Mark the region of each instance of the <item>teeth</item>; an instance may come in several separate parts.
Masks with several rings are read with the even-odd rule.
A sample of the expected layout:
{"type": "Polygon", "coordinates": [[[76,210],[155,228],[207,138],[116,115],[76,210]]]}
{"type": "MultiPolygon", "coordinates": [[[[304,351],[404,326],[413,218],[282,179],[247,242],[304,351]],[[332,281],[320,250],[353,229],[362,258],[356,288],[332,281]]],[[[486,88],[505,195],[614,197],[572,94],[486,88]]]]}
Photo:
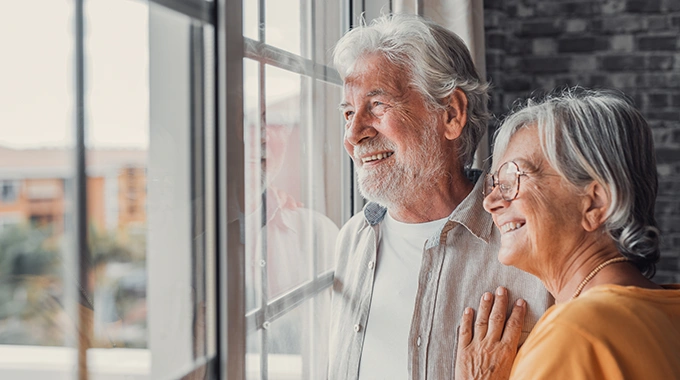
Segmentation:
{"type": "Polygon", "coordinates": [[[363,158],[362,161],[364,163],[370,162],[372,161],[379,160],[390,157],[393,153],[394,152],[388,152],[384,153],[381,153],[367,157],[363,158]]]}
{"type": "Polygon", "coordinates": [[[502,226],[501,227],[502,232],[505,233],[518,229],[524,225],[524,223],[516,222],[517,223],[510,222],[512,223],[507,223],[502,226]]]}

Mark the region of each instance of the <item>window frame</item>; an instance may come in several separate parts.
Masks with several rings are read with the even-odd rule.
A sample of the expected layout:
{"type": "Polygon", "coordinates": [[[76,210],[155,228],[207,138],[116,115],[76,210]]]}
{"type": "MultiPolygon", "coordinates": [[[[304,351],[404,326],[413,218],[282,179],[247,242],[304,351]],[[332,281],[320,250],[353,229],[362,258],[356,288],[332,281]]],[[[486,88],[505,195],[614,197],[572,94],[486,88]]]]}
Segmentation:
{"type": "MultiPolygon", "coordinates": [[[[333,269],[320,274],[315,271],[312,279],[288,291],[272,300],[268,300],[264,294],[260,295],[259,307],[246,314],[245,301],[245,249],[241,236],[241,227],[234,210],[245,202],[244,151],[243,141],[232,136],[243,136],[243,60],[246,58],[257,62],[262,80],[265,64],[274,67],[298,74],[314,82],[319,81],[342,86],[342,80],[334,68],[315,62],[315,50],[314,32],[311,37],[310,59],[267,44],[264,38],[266,25],[264,18],[265,0],[259,0],[259,41],[243,36],[243,1],[217,0],[218,101],[218,150],[220,157],[218,163],[219,189],[219,216],[218,231],[224,231],[219,238],[219,309],[220,369],[221,379],[234,380],[245,380],[246,333],[263,330],[261,339],[266,341],[266,326],[302,303],[309,300],[333,284],[333,269]],[[233,186],[227,187],[227,177],[233,186]]],[[[343,220],[347,220],[362,204],[357,203],[361,198],[356,191],[351,161],[347,158],[343,160],[341,181],[348,199],[342,199],[343,220]]],[[[363,1],[360,9],[350,0],[346,0],[340,22],[343,30],[348,30],[351,14],[363,13],[363,1]]],[[[267,378],[267,352],[260,354],[260,372],[263,379],[267,378]]],[[[263,79],[260,85],[260,112],[266,114],[263,79]]],[[[266,284],[267,268],[263,265],[259,275],[262,284],[266,284]]],[[[306,11],[314,15],[314,0],[306,11]]],[[[313,29],[315,20],[313,16],[310,23],[313,29]]]]}
{"type": "MultiPolygon", "coordinates": [[[[243,37],[243,0],[152,0],[150,1],[193,19],[199,24],[211,25],[214,29],[214,78],[216,85],[215,99],[200,99],[205,81],[204,73],[192,71],[192,123],[204,124],[203,117],[206,112],[215,118],[214,129],[192,134],[192,168],[211,177],[214,183],[191,186],[192,196],[205,191],[211,191],[216,213],[202,212],[192,217],[192,234],[211,225],[215,227],[202,242],[195,242],[193,249],[208,253],[205,259],[215,261],[215,273],[199,273],[201,264],[192,254],[192,277],[195,286],[201,275],[217,278],[215,311],[206,314],[207,318],[216,318],[217,343],[206,339],[205,346],[215,345],[215,349],[193,350],[195,365],[183,378],[189,378],[205,372],[209,377],[231,380],[245,380],[245,345],[246,331],[263,327],[332,285],[333,269],[320,274],[315,272],[312,280],[300,285],[271,301],[264,299],[260,308],[246,315],[245,304],[245,259],[239,215],[234,215],[239,205],[243,205],[245,190],[243,141],[235,137],[243,134],[243,59],[248,58],[258,62],[261,68],[268,65],[299,74],[311,80],[342,85],[340,77],[333,68],[314,62],[314,33],[312,33],[312,59],[304,58],[267,44],[243,37]],[[205,110],[204,104],[211,101],[215,102],[213,110],[205,110]],[[205,351],[216,352],[214,356],[201,356],[205,351]]],[[[73,234],[74,255],[69,264],[79,269],[77,282],[86,286],[89,255],[87,240],[87,190],[85,128],[86,99],[85,94],[84,0],[75,0],[75,19],[76,145],[74,150],[75,172],[73,191],[75,228],[73,234]]],[[[355,185],[351,161],[347,158],[343,163],[342,184],[349,199],[343,199],[343,220],[347,219],[363,205],[355,185]]],[[[346,0],[342,16],[343,30],[347,29],[353,16],[364,12],[365,1],[346,0]]],[[[191,65],[194,69],[204,62],[197,57],[204,58],[197,46],[203,42],[201,34],[192,28],[192,43],[191,65]]],[[[87,378],[87,347],[78,342],[78,378],[87,378]]],[[[192,210],[206,210],[212,200],[206,198],[192,210]]],[[[201,296],[210,291],[204,287],[196,287],[201,296]]],[[[259,0],[262,20],[265,0],[259,0]]],[[[81,312],[78,325],[87,325],[81,312]]],[[[75,310],[75,291],[70,304],[75,310]]],[[[261,364],[266,367],[266,353],[261,364]]],[[[314,1],[310,1],[313,16],[314,1]]],[[[266,277],[266,268],[260,275],[266,277]]],[[[312,29],[315,21],[312,16],[312,29]]]]}

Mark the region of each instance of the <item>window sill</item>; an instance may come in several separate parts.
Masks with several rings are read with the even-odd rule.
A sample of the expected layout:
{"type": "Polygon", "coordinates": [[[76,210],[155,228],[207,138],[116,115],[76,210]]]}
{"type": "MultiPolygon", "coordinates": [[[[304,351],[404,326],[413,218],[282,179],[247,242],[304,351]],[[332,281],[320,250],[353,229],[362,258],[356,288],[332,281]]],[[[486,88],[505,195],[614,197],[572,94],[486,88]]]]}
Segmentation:
{"type": "MultiPolygon", "coordinates": [[[[75,371],[77,350],[73,348],[11,345],[0,345],[0,378],[19,380],[35,380],[48,378],[57,380],[64,379],[72,379],[75,371]]],[[[151,354],[148,349],[131,349],[120,348],[116,349],[88,349],[88,366],[91,380],[146,380],[150,378],[151,354]]]]}

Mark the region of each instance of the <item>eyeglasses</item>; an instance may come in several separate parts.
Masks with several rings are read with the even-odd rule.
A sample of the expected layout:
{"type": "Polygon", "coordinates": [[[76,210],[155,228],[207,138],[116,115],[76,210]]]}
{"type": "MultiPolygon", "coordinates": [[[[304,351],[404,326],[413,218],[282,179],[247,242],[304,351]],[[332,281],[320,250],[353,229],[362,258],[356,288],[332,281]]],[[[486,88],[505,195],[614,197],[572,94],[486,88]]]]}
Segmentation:
{"type": "Polygon", "coordinates": [[[526,175],[524,172],[520,171],[519,167],[515,162],[509,161],[501,165],[496,173],[490,173],[486,175],[483,192],[485,197],[491,194],[496,187],[498,187],[503,200],[510,202],[516,198],[519,192],[520,180],[520,176],[526,175]]]}

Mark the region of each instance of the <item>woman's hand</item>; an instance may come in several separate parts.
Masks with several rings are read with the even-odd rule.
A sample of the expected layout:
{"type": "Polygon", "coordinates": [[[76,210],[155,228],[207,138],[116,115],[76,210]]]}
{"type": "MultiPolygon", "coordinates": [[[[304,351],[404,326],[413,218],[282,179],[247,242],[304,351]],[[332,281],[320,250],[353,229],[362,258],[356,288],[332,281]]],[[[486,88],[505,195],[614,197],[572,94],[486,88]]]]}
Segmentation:
{"type": "Polygon", "coordinates": [[[460,324],[455,371],[455,380],[480,379],[508,379],[516,354],[527,305],[524,300],[520,299],[514,305],[511,315],[506,322],[506,313],[508,301],[507,289],[500,287],[496,291],[495,302],[493,294],[488,292],[483,295],[479,307],[476,320],[473,327],[473,321],[474,311],[470,308],[466,308],[460,324]]]}

